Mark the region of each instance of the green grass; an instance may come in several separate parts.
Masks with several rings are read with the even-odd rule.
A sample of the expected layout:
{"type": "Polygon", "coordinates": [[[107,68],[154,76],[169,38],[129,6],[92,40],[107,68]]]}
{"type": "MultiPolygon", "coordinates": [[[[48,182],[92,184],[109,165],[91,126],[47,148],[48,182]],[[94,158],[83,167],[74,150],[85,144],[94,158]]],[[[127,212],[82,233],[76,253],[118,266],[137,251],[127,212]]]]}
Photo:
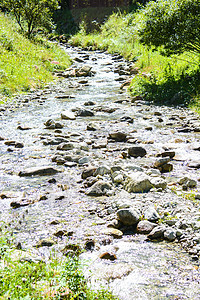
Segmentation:
{"type": "Polygon", "coordinates": [[[27,92],[31,89],[36,89],[44,87],[44,85],[52,81],[54,78],[52,74],[56,69],[62,70],[66,69],[70,64],[70,60],[66,53],[53,43],[48,42],[41,38],[36,36],[34,40],[29,40],[17,32],[18,28],[14,21],[10,17],[6,16],[2,13],[0,13],[0,94],[4,96],[11,96],[15,93],[27,92]]]}
{"type": "Polygon", "coordinates": [[[141,23],[143,16],[140,10],[130,13],[114,13],[101,27],[100,32],[90,32],[88,35],[83,24],[78,33],[70,38],[70,43],[76,46],[89,47],[94,50],[97,49],[107,50],[110,54],[119,53],[125,58],[134,62],[136,67],[140,70],[139,75],[134,77],[130,87],[130,91],[133,96],[137,95],[141,95],[146,99],[158,104],[175,105],[183,104],[197,109],[199,100],[200,83],[199,60],[197,56],[187,53],[177,56],[165,57],[161,54],[163,49],[156,51],[141,44],[138,37],[138,29],[141,23]]]}
{"type": "Polygon", "coordinates": [[[96,291],[92,291],[91,288],[88,288],[87,283],[84,277],[78,257],[71,258],[69,257],[57,258],[52,259],[47,262],[33,262],[20,260],[18,254],[16,257],[16,251],[5,235],[0,235],[0,299],[4,300],[8,299],[13,300],[19,299],[23,300],[62,299],[93,300],[101,300],[105,299],[109,300],[116,299],[112,294],[104,290],[96,291]]]}

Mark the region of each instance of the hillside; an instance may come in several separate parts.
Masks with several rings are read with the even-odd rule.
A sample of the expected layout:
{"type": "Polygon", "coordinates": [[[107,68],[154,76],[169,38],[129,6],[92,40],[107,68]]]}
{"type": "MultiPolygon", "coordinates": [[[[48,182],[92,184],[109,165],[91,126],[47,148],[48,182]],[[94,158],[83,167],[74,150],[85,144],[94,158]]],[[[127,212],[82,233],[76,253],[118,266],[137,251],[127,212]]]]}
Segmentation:
{"type": "Polygon", "coordinates": [[[40,37],[35,37],[35,40],[29,40],[18,32],[18,27],[11,18],[0,12],[0,90],[0,94],[5,97],[13,95],[13,93],[25,92],[42,87],[47,83],[53,80],[54,78],[52,74],[55,70],[62,70],[66,68],[70,65],[70,60],[66,53],[54,44],[46,41],[40,37]]]}

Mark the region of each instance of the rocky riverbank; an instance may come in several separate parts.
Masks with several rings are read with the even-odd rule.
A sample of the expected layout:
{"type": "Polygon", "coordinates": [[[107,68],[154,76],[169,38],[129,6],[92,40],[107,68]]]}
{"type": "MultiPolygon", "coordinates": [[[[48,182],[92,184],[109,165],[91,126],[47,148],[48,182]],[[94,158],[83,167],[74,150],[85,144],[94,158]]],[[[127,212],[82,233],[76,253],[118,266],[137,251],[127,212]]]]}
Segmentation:
{"type": "MultiPolygon", "coordinates": [[[[37,255],[48,256],[50,248],[67,255],[81,252],[83,248],[87,251],[99,251],[97,257],[104,261],[118,262],[118,251],[106,247],[128,239],[132,241],[139,236],[146,241],[165,241],[166,248],[169,242],[171,249],[177,249],[177,245],[186,250],[194,264],[196,272],[198,272],[200,249],[200,162],[200,117],[186,109],[152,105],[144,101],[141,97],[133,98],[129,97],[125,88],[132,77],[139,72],[132,63],[124,61],[121,56],[112,56],[99,52],[92,52],[68,48],[68,52],[74,58],[74,63],[70,69],[57,74],[61,79],[57,85],[52,84],[44,90],[15,98],[13,102],[0,107],[1,121],[0,135],[1,153],[1,180],[0,201],[1,219],[10,225],[15,235],[17,247],[24,249],[38,249],[37,255]]],[[[132,272],[130,265],[119,277],[123,277],[132,272]]],[[[195,284],[200,283],[195,278],[195,284]]]]}

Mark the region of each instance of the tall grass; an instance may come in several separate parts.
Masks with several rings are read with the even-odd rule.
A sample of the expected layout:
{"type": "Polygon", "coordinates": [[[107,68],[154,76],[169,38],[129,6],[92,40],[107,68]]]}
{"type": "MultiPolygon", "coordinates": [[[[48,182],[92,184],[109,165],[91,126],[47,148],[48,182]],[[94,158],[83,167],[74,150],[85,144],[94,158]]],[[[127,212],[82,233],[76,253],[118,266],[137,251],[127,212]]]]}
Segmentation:
{"type": "Polygon", "coordinates": [[[53,80],[52,72],[58,69],[63,70],[70,65],[70,60],[66,53],[57,46],[38,37],[35,37],[35,40],[29,40],[17,32],[17,26],[11,18],[0,12],[0,94],[7,96],[11,96],[13,93],[26,92],[33,88],[41,88],[47,83],[53,80]]]}

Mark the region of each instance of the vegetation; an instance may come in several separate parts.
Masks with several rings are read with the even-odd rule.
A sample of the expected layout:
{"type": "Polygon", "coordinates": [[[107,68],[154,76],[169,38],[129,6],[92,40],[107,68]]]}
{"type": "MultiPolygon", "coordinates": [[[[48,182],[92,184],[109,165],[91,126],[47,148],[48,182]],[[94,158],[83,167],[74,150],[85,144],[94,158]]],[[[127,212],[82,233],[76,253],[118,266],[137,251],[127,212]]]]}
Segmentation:
{"type": "Polygon", "coordinates": [[[14,93],[27,92],[33,89],[42,88],[47,83],[53,81],[54,78],[52,73],[57,70],[65,70],[70,64],[70,60],[66,53],[60,49],[57,45],[44,40],[40,36],[35,36],[34,39],[30,40],[17,32],[16,24],[10,17],[6,16],[2,13],[0,13],[0,85],[0,94],[4,96],[10,96],[14,93]]]}
{"type": "Polygon", "coordinates": [[[148,2],[144,7],[139,6],[135,11],[127,13],[118,12],[113,14],[101,27],[100,31],[94,31],[87,34],[84,23],[82,23],[80,30],[77,34],[71,37],[70,42],[74,45],[79,45],[93,49],[99,49],[106,50],[111,53],[118,53],[122,55],[127,59],[134,62],[136,67],[140,70],[139,74],[133,78],[130,89],[133,96],[140,95],[147,100],[162,104],[171,105],[183,104],[197,107],[199,102],[200,81],[199,62],[199,55],[195,49],[197,49],[197,40],[199,35],[198,16],[198,12],[200,5],[199,1],[184,1],[159,0],[148,2]],[[179,29],[179,47],[177,48],[172,36],[173,30],[177,30],[175,34],[178,40],[178,31],[179,29]],[[181,9],[175,10],[176,4],[181,4],[185,9],[181,15],[181,9]],[[153,8],[159,5],[163,15],[157,16],[159,10],[155,12],[153,8]],[[184,25],[184,33],[181,33],[181,27],[176,26],[176,23],[184,25]],[[164,14],[164,9],[161,8],[167,6],[170,13],[164,14]],[[195,37],[192,50],[191,36],[195,37]],[[194,30],[191,29],[191,25],[194,20],[194,30]],[[152,36],[147,37],[151,28],[152,36]],[[168,56],[163,56],[164,49],[168,56]],[[186,6],[189,12],[186,12],[186,6]],[[163,27],[162,32],[160,27],[163,27]]]}
{"type": "Polygon", "coordinates": [[[52,24],[51,17],[53,13],[58,7],[58,0],[30,0],[28,1],[24,0],[0,0],[1,7],[12,14],[23,32],[27,34],[29,38],[37,28],[51,28],[52,24]]]}
{"type": "Polygon", "coordinates": [[[199,0],[158,0],[155,2],[151,1],[143,10],[144,16],[144,22],[142,22],[142,26],[139,31],[139,35],[143,43],[149,46],[154,46],[157,48],[163,45],[164,54],[170,55],[171,54],[178,54],[182,53],[186,51],[194,53],[200,54],[200,4],[199,0]]]}
{"type": "Polygon", "coordinates": [[[12,300],[21,299],[28,300],[57,299],[90,300],[117,299],[108,292],[103,290],[95,292],[89,289],[84,278],[79,261],[77,257],[72,258],[54,259],[51,260],[46,263],[42,261],[37,262],[20,259],[20,257],[16,257],[16,251],[20,252],[19,250],[15,250],[4,235],[0,237],[0,300],[8,299],[12,300]]]}

